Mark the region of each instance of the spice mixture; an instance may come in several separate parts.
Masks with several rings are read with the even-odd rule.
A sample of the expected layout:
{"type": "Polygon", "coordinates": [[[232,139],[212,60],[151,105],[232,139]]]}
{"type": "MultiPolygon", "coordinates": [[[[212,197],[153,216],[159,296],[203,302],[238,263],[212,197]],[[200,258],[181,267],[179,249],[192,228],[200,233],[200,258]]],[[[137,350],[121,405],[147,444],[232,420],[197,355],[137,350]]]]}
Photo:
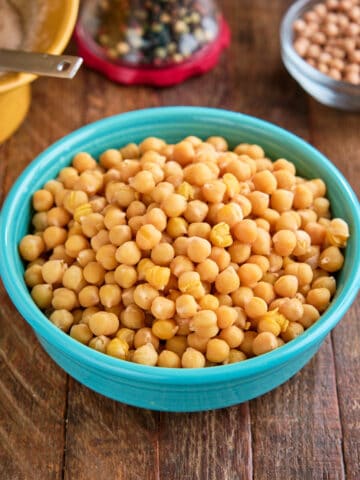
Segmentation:
{"type": "Polygon", "coordinates": [[[215,39],[218,33],[217,11],[212,1],[206,0],[102,0],[98,6],[97,16],[99,20],[98,27],[94,37],[97,43],[104,48],[107,56],[111,59],[137,65],[151,65],[160,66],[171,63],[181,63],[208,43],[215,39]]]}

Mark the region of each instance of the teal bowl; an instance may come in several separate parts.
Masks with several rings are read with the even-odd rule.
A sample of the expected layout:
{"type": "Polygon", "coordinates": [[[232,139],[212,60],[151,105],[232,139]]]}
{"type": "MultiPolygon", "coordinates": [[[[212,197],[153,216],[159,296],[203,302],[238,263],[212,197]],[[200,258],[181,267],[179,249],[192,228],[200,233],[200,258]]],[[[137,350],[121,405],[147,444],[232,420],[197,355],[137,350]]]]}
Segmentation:
{"type": "Polygon", "coordinates": [[[240,403],[264,394],[285,382],[303,367],[318,350],[326,336],[345,314],[356,296],[360,283],[360,212],[358,200],[342,174],[319,152],[300,138],[274,125],[252,117],[232,112],[214,109],[191,107],[165,107],[137,111],[110,117],[84,127],[58,141],[35,159],[17,180],[6,199],[1,213],[0,236],[0,272],[6,289],[15,306],[34,331],[43,347],[52,359],[70,375],[93,390],[118,401],[135,406],[164,411],[198,411],[225,407],[240,403]],[[31,198],[34,191],[42,187],[46,181],[57,176],[60,169],[68,165],[76,152],[87,151],[96,156],[105,149],[119,147],[131,141],[138,142],[149,136],[159,136],[170,142],[175,142],[190,134],[205,138],[211,135],[223,135],[232,146],[244,142],[261,144],[268,156],[275,158],[284,157],[293,161],[302,177],[320,177],[325,180],[334,215],[343,217],[350,225],[351,237],[347,247],[344,266],[338,277],[338,288],[331,305],[318,321],[301,336],[272,352],[239,363],[202,369],[174,369],[145,366],[119,360],[102,354],[79,343],[53,325],[33,303],[23,279],[24,266],[19,256],[17,246],[21,238],[27,233],[31,215],[31,198]]]}

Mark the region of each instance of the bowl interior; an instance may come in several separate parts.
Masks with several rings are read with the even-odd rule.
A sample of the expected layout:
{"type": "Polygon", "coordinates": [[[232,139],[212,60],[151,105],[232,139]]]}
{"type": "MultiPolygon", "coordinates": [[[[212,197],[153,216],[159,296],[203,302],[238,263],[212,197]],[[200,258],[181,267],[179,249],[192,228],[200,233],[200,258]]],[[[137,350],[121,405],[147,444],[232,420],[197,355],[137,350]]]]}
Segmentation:
{"type": "MultiPolygon", "coordinates": [[[[216,378],[216,371],[226,370],[229,375],[242,372],[246,375],[266,364],[279,364],[284,357],[298,350],[318,343],[342,317],[353,301],[360,285],[360,251],[358,247],[360,236],[360,212],[357,198],[340,172],[319,152],[298,137],[276,126],[255,118],[240,114],[214,109],[187,107],[166,107],[132,112],[108,118],[82,128],[59,141],[44,152],[24,171],[12,188],[3,206],[0,228],[0,250],[3,256],[0,263],[0,271],[6,288],[15,305],[37,333],[58,344],[66,351],[86,361],[100,362],[103,367],[120,368],[124,362],[103,355],[84,346],[59,330],[44,317],[33,303],[23,279],[24,268],[17,249],[18,242],[28,231],[31,214],[31,197],[34,191],[42,187],[46,181],[56,177],[60,169],[69,164],[74,154],[80,151],[87,151],[96,157],[107,148],[118,148],[130,142],[138,142],[149,136],[158,136],[169,142],[176,142],[189,135],[196,135],[204,139],[212,135],[223,135],[233,147],[241,142],[259,143],[271,159],[286,158],[296,165],[298,174],[308,178],[322,178],[326,182],[333,215],[342,217],[349,223],[351,235],[346,251],[345,265],[338,277],[338,288],[332,304],[319,321],[298,338],[271,353],[236,364],[207,369],[200,375],[216,378]]],[[[171,376],[166,370],[126,363],[129,371],[138,372],[156,370],[159,377],[171,376]]],[[[201,372],[181,371],[177,373],[177,378],[188,378],[201,372]]]]}

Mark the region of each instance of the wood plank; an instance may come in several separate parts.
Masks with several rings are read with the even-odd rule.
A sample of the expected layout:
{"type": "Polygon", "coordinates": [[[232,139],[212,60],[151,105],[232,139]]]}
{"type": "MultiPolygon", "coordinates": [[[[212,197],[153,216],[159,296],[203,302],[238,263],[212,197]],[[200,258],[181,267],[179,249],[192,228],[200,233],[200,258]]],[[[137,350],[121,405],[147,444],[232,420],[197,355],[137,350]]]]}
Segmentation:
{"type": "Polygon", "coordinates": [[[250,407],[252,422],[254,460],[254,479],[279,480],[287,479],[296,480],[310,480],[314,479],[341,480],[345,479],[342,458],[341,432],[336,391],[336,385],[331,343],[328,337],[319,352],[305,368],[291,380],[274,391],[251,402],[250,407]]]}
{"type": "Polygon", "coordinates": [[[52,362],[42,349],[31,329],[15,310],[0,282],[0,478],[9,480],[34,478],[35,471],[38,479],[47,480],[58,480],[62,478],[64,435],[64,416],[66,401],[66,374],[52,362]]]}
{"type": "Polygon", "coordinates": [[[252,470],[252,457],[250,419],[248,402],[238,406],[220,410],[199,413],[181,414],[161,413],[160,422],[159,453],[160,479],[185,480],[201,479],[214,480],[249,480],[253,479],[252,470]]]}
{"type": "MultiPolygon", "coordinates": [[[[44,480],[62,479],[64,447],[64,432],[67,390],[67,375],[52,362],[42,349],[30,328],[16,311],[1,284],[0,295],[0,478],[8,480],[37,478],[44,480]]],[[[16,134],[0,148],[0,198],[1,202],[19,174],[35,156],[59,137],[80,125],[81,119],[81,110],[68,111],[69,98],[72,98],[71,83],[41,78],[33,84],[33,101],[28,117],[16,134]]],[[[81,80],[77,79],[78,88],[81,89],[81,80]]]]}
{"type": "MultiPolygon", "coordinates": [[[[360,476],[360,392],[359,388],[360,382],[360,328],[358,320],[360,311],[360,300],[359,295],[352,307],[332,333],[332,337],[335,355],[335,365],[337,376],[337,386],[343,435],[343,444],[345,463],[345,468],[348,480],[357,480],[360,476]]],[[[360,192],[360,164],[359,159],[360,135],[359,119],[358,114],[339,111],[322,106],[313,100],[311,104],[312,137],[314,144],[327,155],[346,177],[358,196],[360,192]]]]}
{"type": "Polygon", "coordinates": [[[105,479],[128,480],[158,480],[158,458],[157,454],[158,428],[158,413],[127,406],[104,397],[91,391],[70,378],[67,424],[67,435],[64,480],[101,480],[105,479]]]}

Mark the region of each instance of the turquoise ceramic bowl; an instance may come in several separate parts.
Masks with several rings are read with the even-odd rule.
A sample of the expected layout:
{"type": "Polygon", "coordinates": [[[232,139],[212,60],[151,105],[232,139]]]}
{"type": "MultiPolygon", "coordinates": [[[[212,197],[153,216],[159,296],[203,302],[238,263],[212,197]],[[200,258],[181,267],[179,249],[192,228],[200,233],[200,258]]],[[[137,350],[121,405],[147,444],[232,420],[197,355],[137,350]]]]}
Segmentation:
{"type": "Polygon", "coordinates": [[[240,403],[263,394],[286,381],[304,366],[317,351],[327,334],[341,319],[355,298],[360,284],[360,212],[358,200],[345,179],[329,160],[303,140],[276,126],[258,119],[229,111],[192,107],[170,107],[137,111],[108,118],[86,126],[55,143],[30,164],[11,189],[2,209],[0,231],[1,273],[5,287],[16,307],[35,332],[41,344],[53,360],[78,381],[104,395],[127,404],[156,410],[175,411],[197,411],[224,407],[240,403]],[[300,174],[308,178],[321,177],[326,181],[334,215],[342,216],[350,225],[351,237],[346,250],[346,261],[338,279],[338,289],[332,304],[320,320],[298,338],[273,352],[240,363],[203,369],[172,369],[144,366],[111,358],[80,344],[54,326],[34,305],[23,279],[23,265],[17,250],[18,242],[27,231],[31,214],[31,197],[34,191],[42,187],[45,182],[55,177],[61,168],[69,164],[74,153],[85,150],[96,156],[105,149],[119,147],[131,141],[138,142],[148,136],[159,136],[170,142],[175,142],[190,134],[205,138],[211,135],[225,136],[232,146],[242,141],[261,144],[268,155],[274,158],[284,157],[294,162],[300,174]]]}

